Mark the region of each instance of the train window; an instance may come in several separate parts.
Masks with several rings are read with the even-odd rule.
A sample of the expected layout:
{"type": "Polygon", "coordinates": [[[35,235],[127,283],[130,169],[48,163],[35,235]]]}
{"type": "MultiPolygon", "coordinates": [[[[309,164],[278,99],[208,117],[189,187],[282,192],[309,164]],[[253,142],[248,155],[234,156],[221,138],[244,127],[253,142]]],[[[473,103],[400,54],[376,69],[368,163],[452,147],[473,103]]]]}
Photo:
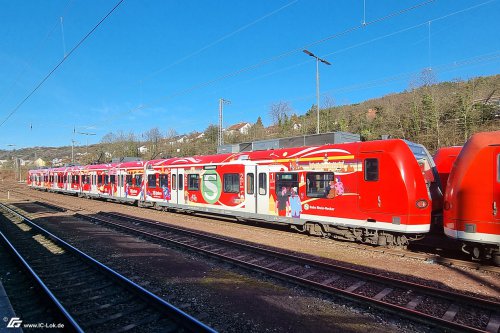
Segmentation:
{"type": "Polygon", "coordinates": [[[177,185],[177,177],[174,173],[172,176],[172,189],[175,190],[177,185]]]}
{"type": "Polygon", "coordinates": [[[110,177],[110,183],[114,185],[116,182],[116,175],[112,175],[108,176],[110,177]]]}
{"type": "Polygon", "coordinates": [[[142,174],[135,174],[134,178],[135,180],[135,185],[136,187],[140,187],[142,184],[142,174]]]}
{"type": "Polygon", "coordinates": [[[152,188],[155,187],[156,187],[156,174],[149,174],[148,177],[148,187],[152,188]]]}
{"type": "Polygon", "coordinates": [[[239,174],[235,173],[227,173],[229,174],[224,174],[224,192],[229,193],[239,193],[239,174]]]}
{"type": "Polygon", "coordinates": [[[334,172],[309,172],[306,176],[307,183],[306,187],[307,197],[323,198],[328,197],[333,199],[334,195],[328,196],[331,190],[334,189],[334,172]]]}
{"type": "Polygon", "coordinates": [[[378,181],[379,177],[379,166],[378,159],[374,158],[369,158],[364,160],[364,180],[367,181],[378,181]]]}
{"type": "Polygon", "coordinates": [[[168,188],[168,175],[166,174],[160,174],[160,187],[164,188],[164,187],[168,188]]]}
{"type": "Polygon", "coordinates": [[[285,189],[288,196],[291,194],[291,190],[293,187],[298,188],[299,184],[298,179],[298,174],[296,173],[277,173],[276,176],[276,194],[277,194],[285,189]]]}
{"type": "Polygon", "coordinates": [[[103,175],[97,175],[97,185],[100,186],[103,184],[103,175]]]}
{"type": "Polygon", "coordinates": [[[189,174],[188,177],[188,190],[192,190],[197,191],[199,190],[199,175],[197,174],[189,174]]]}
{"type": "Polygon", "coordinates": [[[104,184],[107,185],[110,183],[110,177],[109,175],[105,175],[104,178],[104,184]]]}
{"type": "Polygon", "coordinates": [[[126,176],[126,182],[128,186],[132,186],[133,184],[132,179],[133,179],[132,175],[128,174],[126,176]]]}
{"type": "Polygon", "coordinates": [[[183,174],[179,174],[178,181],[179,179],[178,188],[179,190],[183,190],[183,174]]]}
{"type": "Polygon", "coordinates": [[[248,173],[247,176],[247,194],[254,194],[255,190],[254,174],[252,173],[248,173]]]}
{"type": "Polygon", "coordinates": [[[258,183],[259,195],[266,195],[267,193],[267,174],[265,173],[259,173],[258,183]]]}

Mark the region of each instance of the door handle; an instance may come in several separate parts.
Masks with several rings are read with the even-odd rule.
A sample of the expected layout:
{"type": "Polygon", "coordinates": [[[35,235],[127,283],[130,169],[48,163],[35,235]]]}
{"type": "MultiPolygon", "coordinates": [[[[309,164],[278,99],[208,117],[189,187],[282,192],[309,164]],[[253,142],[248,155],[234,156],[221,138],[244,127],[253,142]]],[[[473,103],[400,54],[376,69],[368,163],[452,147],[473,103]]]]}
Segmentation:
{"type": "Polygon", "coordinates": [[[497,204],[495,200],[493,203],[493,216],[496,216],[497,214],[497,204]]]}
{"type": "Polygon", "coordinates": [[[381,199],[379,194],[377,198],[378,198],[378,206],[380,209],[381,205],[381,199]]]}

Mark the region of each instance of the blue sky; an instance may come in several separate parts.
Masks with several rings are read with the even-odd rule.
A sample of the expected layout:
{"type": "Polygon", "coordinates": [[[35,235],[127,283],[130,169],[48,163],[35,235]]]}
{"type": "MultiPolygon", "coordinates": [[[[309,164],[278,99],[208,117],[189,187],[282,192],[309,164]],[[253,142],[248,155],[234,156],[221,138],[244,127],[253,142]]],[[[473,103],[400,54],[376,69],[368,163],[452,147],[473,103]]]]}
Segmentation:
{"type": "Polygon", "coordinates": [[[231,104],[225,107],[224,124],[229,125],[242,121],[255,122],[260,115],[266,126],[270,125],[269,106],[280,101],[288,101],[297,114],[304,114],[315,102],[315,60],[300,51],[305,48],[331,62],[331,66],[320,65],[320,81],[322,101],[328,100],[336,105],[354,103],[407,89],[412,78],[425,68],[431,67],[439,81],[498,74],[500,67],[500,0],[436,0],[398,15],[386,16],[426,2],[426,0],[272,0],[232,1],[226,0],[198,1],[140,1],[126,0],[74,51],[35,93],[17,108],[42,80],[119,1],[76,0],[14,1],[0,0],[0,124],[0,149],[40,146],[71,146],[74,125],[77,132],[96,133],[92,137],[76,133],[75,140],[82,145],[98,142],[107,132],[133,132],[137,135],[157,126],[164,134],[170,129],[183,133],[201,131],[218,122],[218,98],[231,99],[231,104]]]}

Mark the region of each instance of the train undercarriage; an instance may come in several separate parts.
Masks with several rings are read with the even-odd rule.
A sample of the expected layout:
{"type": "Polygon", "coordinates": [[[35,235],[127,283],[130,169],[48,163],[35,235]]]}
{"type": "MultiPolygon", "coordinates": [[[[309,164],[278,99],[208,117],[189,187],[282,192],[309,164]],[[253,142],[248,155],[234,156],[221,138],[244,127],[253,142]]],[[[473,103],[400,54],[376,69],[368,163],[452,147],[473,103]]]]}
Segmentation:
{"type": "Polygon", "coordinates": [[[416,234],[411,234],[411,235],[378,230],[366,228],[357,228],[338,226],[327,225],[318,223],[307,222],[303,226],[291,225],[291,228],[301,233],[305,233],[311,235],[341,240],[352,241],[367,244],[391,247],[406,248],[412,240],[413,241],[423,239],[424,235],[416,234]]]}
{"type": "Polygon", "coordinates": [[[467,254],[471,256],[473,260],[491,260],[495,265],[500,266],[500,245],[492,245],[470,242],[463,242],[462,245],[462,251],[467,254]]]}

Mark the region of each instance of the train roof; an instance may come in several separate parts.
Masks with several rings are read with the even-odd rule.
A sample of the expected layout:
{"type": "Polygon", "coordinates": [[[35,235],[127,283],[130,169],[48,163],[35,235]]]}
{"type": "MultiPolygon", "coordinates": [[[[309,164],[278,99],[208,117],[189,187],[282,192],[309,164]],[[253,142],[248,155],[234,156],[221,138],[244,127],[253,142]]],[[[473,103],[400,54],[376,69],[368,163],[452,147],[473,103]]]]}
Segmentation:
{"type": "MultiPolygon", "coordinates": [[[[326,154],[349,155],[354,155],[361,151],[389,151],[396,150],[400,152],[405,150],[413,153],[417,160],[425,157],[433,164],[432,159],[430,155],[423,145],[400,139],[390,139],[386,140],[379,140],[360,142],[355,142],[286,148],[245,152],[217,154],[215,155],[203,155],[188,157],[177,157],[147,161],[132,161],[116,163],[107,163],[92,165],[73,167],[86,170],[96,170],[122,168],[142,168],[145,166],[151,166],[156,167],[167,166],[201,164],[212,164],[229,163],[237,161],[278,161],[284,159],[288,160],[302,158],[323,158],[326,154]]],[[[46,169],[52,172],[69,170],[65,167],[63,168],[46,169]]]]}

